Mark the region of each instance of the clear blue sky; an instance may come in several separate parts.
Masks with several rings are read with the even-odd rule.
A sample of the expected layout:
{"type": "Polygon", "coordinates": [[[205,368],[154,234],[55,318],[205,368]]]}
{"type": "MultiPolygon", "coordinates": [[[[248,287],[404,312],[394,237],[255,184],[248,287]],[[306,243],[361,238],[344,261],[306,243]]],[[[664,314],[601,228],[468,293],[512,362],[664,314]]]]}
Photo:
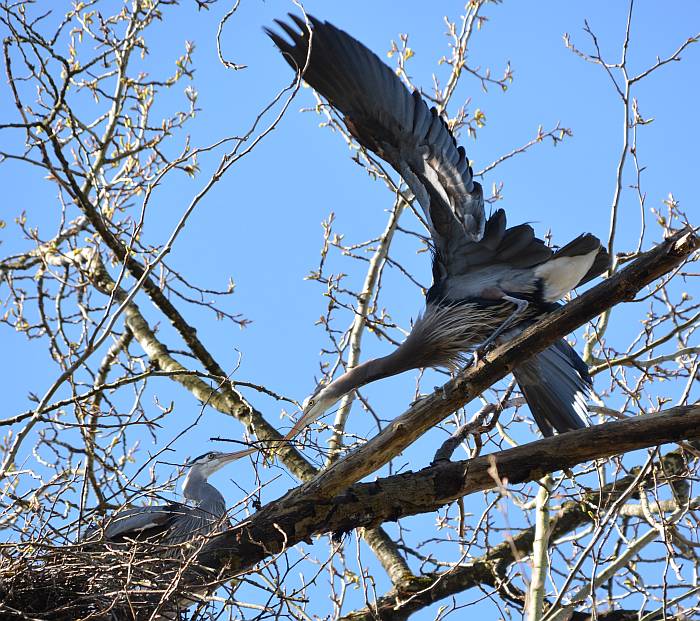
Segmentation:
{"type": "MultiPolygon", "coordinates": [[[[196,211],[168,261],[191,280],[204,287],[225,288],[229,275],[236,281],[236,293],[224,306],[253,320],[243,331],[194,308],[184,310],[199,336],[225,368],[233,371],[241,351],[242,361],[236,376],[300,400],[314,387],[324,332],[313,323],[327,307],[321,286],[303,279],[317,264],[322,237],[321,220],[336,212],[335,228],[349,243],[376,237],[383,229],[393,197],[352,162],[341,138],[318,126],[320,118],[298,110],[314,104],[309,90],[301,90],[279,127],[248,157],[233,168],[196,211]]],[[[470,65],[490,68],[497,76],[511,60],[515,80],[506,94],[495,87],[484,93],[475,79],[463,78],[450,111],[470,97],[468,111],[483,110],[487,120],[477,139],[460,138],[476,170],[531,139],[540,123],[546,130],[559,122],[574,134],[554,149],[549,141],[497,168],[482,181],[486,188],[503,181],[503,202],[511,224],[529,220],[541,235],[551,228],[554,242],[562,244],[585,230],[607,239],[615,170],[622,140],[622,107],[603,70],[574,56],[561,41],[567,31],[578,46],[590,52],[591,44],[581,27],[587,18],[609,60],[618,61],[628,7],[623,2],[510,2],[486,8],[489,21],[471,40],[470,65]]],[[[151,29],[150,54],[143,66],[162,75],[170,71],[186,40],[196,42],[194,82],[203,111],[188,127],[194,145],[202,145],[245,130],[258,111],[293,75],[261,28],[294,8],[290,2],[247,0],[223,30],[223,54],[249,67],[241,72],[226,70],[216,60],[215,29],[229,2],[199,14],[189,2],[151,29]]],[[[699,98],[700,48],[690,48],[680,62],[663,68],[637,89],[640,112],[655,121],[640,130],[639,151],[647,200],[647,220],[670,191],[697,224],[697,110],[699,98]]],[[[447,52],[443,14],[456,19],[462,9],[461,2],[307,2],[305,10],[346,30],[385,58],[392,39],[408,32],[415,55],[407,65],[414,83],[429,89],[434,71],[442,79],[448,74],[436,61],[447,52]]],[[[29,248],[13,221],[22,209],[46,239],[51,236],[59,217],[54,187],[35,170],[12,162],[0,164],[0,183],[5,195],[0,216],[8,225],[0,231],[0,254],[6,256],[29,248]]],[[[637,2],[628,61],[633,74],[673,52],[684,39],[700,30],[700,5],[694,2],[637,2]]],[[[29,408],[28,391],[43,394],[55,376],[43,346],[0,326],[0,350],[13,353],[2,374],[5,417],[29,408]]],[[[150,244],[162,243],[192,197],[198,192],[217,161],[203,158],[197,179],[176,175],[155,192],[143,237],[150,244]]],[[[241,425],[208,408],[201,423],[176,445],[179,459],[208,450],[210,435],[241,437],[241,425]]],[[[189,394],[163,379],[149,389],[164,403],[174,400],[175,412],[163,440],[174,436],[197,416],[201,408],[189,394]]],[[[387,420],[401,413],[410,400],[415,379],[409,374],[366,389],[387,420]]],[[[393,270],[387,276],[387,288],[400,301],[392,309],[393,317],[404,325],[421,310],[423,299],[393,270]]],[[[634,250],[641,220],[635,193],[626,188],[621,205],[619,250],[634,250]]],[[[621,309],[615,313],[610,337],[621,347],[638,328],[639,314],[621,309]]],[[[396,467],[422,468],[441,435],[431,434],[416,449],[396,460],[396,467]]],[[[415,254],[417,246],[401,242],[401,258],[423,283],[430,282],[427,255],[415,254]]],[[[246,394],[271,422],[279,421],[280,405],[255,393],[246,394]]],[[[4,121],[16,118],[5,80],[0,85],[0,118],[4,121]]],[[[362,265],[333,259],[335,269],[349,271],[352,284],[361,283],[362,265]]],[[[373,433],[374,426],[356,405],[351,426],[359,432],[373,433]]],[[[295,482],[287,475],[265,491],[263,500],[270,500],[295,482]]],[[[362,358],[388,351],[389,345],[367,337],[362,358]]],[[[216,480],[230,499],[241,493],[226,482],[232,473],[221,473],[216,480]]],[[[142,295],[138,301],[151,320],[163,322],[142,295]]],[[[183,98],[180,91],[166,94],[164,108],[171,108],[183,98]]],[[[658,240],[658,230],[651,224],[644,247],[658,240]]],[[[0,134],[0,150],[9,150],[14,141],[0,134]]],[[[177,152],[185,137],[177,137],[170,151],[177,152]]],[[[153,450],[150,438],[143,437],[142,449],[153,450]]],[[[415,229],[411,213],[401,223],[415,229]]],[[[313,611],[325,615],[323,599],[313,611]]],[[[247,479],[242,465],[235,478],[247,479]]],[[[433,618],[434,609],[417,618],[433,618]]]]}

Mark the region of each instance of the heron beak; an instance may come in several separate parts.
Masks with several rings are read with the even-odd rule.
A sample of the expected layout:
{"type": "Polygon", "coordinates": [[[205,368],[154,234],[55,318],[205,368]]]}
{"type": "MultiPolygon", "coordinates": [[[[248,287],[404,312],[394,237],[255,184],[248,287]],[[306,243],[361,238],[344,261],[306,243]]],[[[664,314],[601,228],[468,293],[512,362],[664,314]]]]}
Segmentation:
{"type": "Polygon", "coordinates": [[[312,412],[309,412],[302,415],[293,426],[288,433],[284,436],[283,441],[286,442],[290,441],[292,439],[299,433],[309,424],[313,421],[315,417],[311,416],[312,412]]]}
{"type": "Polygon", "coordinates": [[[259,450],[256,447],[247,449],[235,452],[229,453],[221,457],[221,461],[222,465],[227,464],[231,462],[236,461],[249,455],[253,454],[259,450]]]}
{"type": "Polygon", "coordinates": [[[305,428],[314,421],[321,417],[327,410],[333,402],[332,400],[329,404],[329,399],[322,395],[318,395],[314,404],[303,410],[301,416],[293,426],[289,432],[283,437],[283,442],[288,442],[301,432],[305,428]]]}

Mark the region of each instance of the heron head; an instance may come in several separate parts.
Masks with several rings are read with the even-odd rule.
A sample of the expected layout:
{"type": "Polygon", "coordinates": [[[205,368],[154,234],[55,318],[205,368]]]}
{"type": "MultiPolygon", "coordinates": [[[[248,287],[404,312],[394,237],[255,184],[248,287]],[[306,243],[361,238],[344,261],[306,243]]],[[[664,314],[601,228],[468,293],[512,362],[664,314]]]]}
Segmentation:
{"type": "Polygon", "coordinates": [[[212,474],[227,464],[253,453],[258,449],[252,448],[234,452],[228,452],[210,451],[188,461],[188,465],[190,470],[190,474],[197,473],[206,479],[212,474]]]}

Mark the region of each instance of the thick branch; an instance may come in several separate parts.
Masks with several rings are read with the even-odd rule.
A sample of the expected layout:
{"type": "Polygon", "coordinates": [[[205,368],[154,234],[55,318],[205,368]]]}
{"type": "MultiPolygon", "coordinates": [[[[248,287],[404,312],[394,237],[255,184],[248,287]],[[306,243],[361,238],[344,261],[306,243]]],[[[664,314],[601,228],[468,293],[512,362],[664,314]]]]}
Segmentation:
{"type": "MultiPolygon", "coordinates": [[[[402,591],[394,588],[372,604],[371,608],[366,607],[352,612],[343,617],[341,621],[398,621],[438,601],[477,586],[487,586],[498,588],[503,582],[508,567],[517,560],[527,556],[532,551],[537,527],[533,526],[521,531],[511,538],[489,548],[485,554],[458,566],[425,575],[402,591]]],[[[601,489],[589,491],[581,498],[564,503],[560,510],[550,518],[549,544],[595,519],[598,514],[593,508],[600,510],[611,506],[622,496],[628,493],[630,487],[645,482],[670,482],[672,486],[678,478],[683,478],[687,473],[686,454],[682,448],[661,456],[655,467],[648,470],[648,474],[640,481],[637,467],[625,476],[608,484],[601,489]]],[[[584,621],[591,617],[583,613],[575,613],[571,618],[584,621]]],[[[598,613],[598,618],[608,618],[609,613],[598,613]]],[[[634,616],[624,616],[619,619],[637,619],[636,612],[634,616]]]]}
{"type": "Polygon", "coordinates": [[[482,456],[466,461],[437,464],[422,470],[380,479],[375,482],[355,484],[337,496],[312,495],[311,488],[303,486],[292,491],[283,498],[268,505],[245,522],[215,540],[205,548],[201,560],[208,567],[228,565],[228,572],[235,574],[250,567],[267,556],[323,533],[344,533],[359,527],[372,527],[408,516],[432,511],[463,496],[494,487],[494,468],[501,480],[516,484],[540,479],[543,475],[595,459],[606,458],[638,449],[700,436],[700,405],[673,408],[658,414],[649,414],[564,434],[493,454],[482,456]]]}

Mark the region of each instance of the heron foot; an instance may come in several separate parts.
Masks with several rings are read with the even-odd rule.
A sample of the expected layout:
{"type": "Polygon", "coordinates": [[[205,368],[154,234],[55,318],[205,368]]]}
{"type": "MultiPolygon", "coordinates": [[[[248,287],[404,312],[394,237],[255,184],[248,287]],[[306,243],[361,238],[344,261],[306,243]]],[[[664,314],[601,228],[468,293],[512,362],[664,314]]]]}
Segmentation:
{"type": "Polygon", "coordinates": [[[470,364],[467,366],[474,367],[479,365],[482,360],[483,355],[486,353],[487,348],[486,343],[483,343],[472,352],[472,358],[470,364]]]}
{"type": "Polygon", "coordinates": [[[434,386],[434,390],[436,393],[441,392],[441,398],[442,400],[446,400],[449,398],[448,397],[445,384],[442,386],[434,386]]]}
{"type": "Polygon", "coordinates": [[[483,355],[496,344],[497,339],[525,312],[529,305],[527,300],[521,299],[506,295],[502,295],[502,299],[506,300],[516,305],[516,309],[494,332],[473,351],[472,366],[478,365],[483,355]]]}

